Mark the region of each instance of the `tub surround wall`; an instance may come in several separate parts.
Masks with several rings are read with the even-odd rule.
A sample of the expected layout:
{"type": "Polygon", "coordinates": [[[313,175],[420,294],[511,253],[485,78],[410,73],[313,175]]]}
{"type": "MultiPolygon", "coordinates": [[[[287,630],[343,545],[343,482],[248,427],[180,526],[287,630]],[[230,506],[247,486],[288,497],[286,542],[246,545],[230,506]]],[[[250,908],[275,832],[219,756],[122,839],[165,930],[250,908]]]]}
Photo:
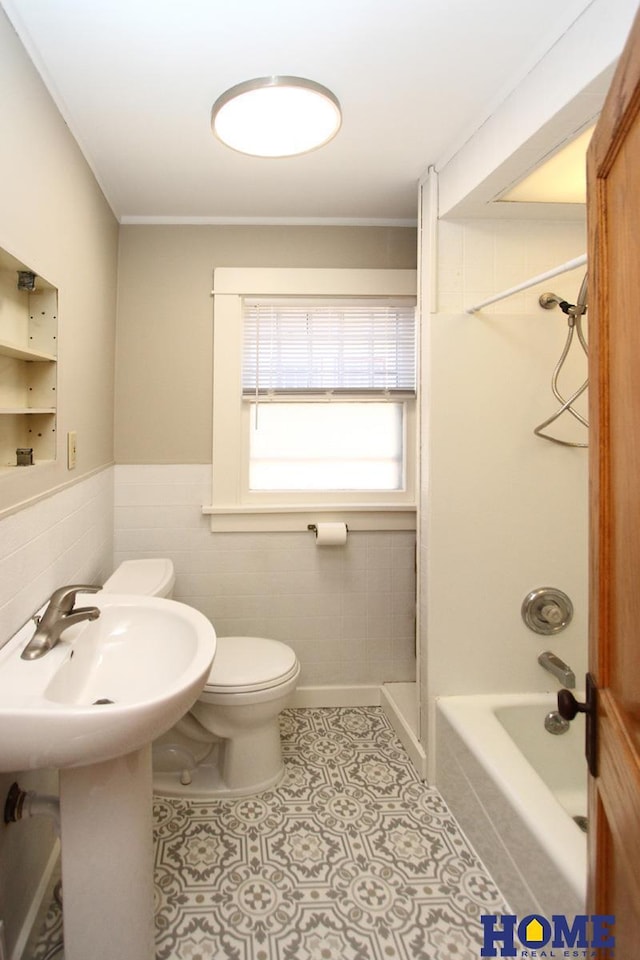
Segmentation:
{"type": "Polygon", "coordinates": [[[176,569],[175,597],[201,610],[214,624],[219,635],[265,635],[287,643],[294,649],[303,667],[298,686],[369,684],[378,685],[387,680],[415,680],[415,534],[406,532],[350,533],[345,547],[317,547],[312,533],[211,534],[209,519],[200,512],[210,494],[210,465],[120,465],[115,468],[115,563],[135,557],[170,556],[176,569]]]}
{"type": "Polygon", "coordinates": [[[546,313],[537,306],[537,296],[549,288],[575,300],[583,271],[575,271],[470,316],[462,312],[469,306],[581,254],[586,250],[585,211],[581,204],[496,203],[502,191],[528,173],[546,156],[595,122],[638,5],[635,0],[594,0],[535,64],[522,64],[522,76],[499,96],[438,162],[437,174],[425,175],[421,204],[419,272],[422,304],[422,434],[419,550],[419,647],[422,742],[428,746],[431,779],[435,778],[435,697],[455,693],[557,690],[559,684],[536,664],[538,652],[550,648],[568,662],[580,679],[587,667],[587,451],[558,447],[532,435],[533,428],[556,409],[550,389],[551,376],[567,332],[556,311],[546,313]],[[575,604],[575,618],[568,631],[547,639],[527,631],[520,619],[521,600],[532,588],[550,585],[566,590],[575,604]]]}
{"type": "MultiPolygon", "coordinates": [[[[438,222],[437,311],[426,319],[423,329],[429,418],[428,441],[423,450],[423,503],[420,556],[423,578],[421,594],[422,696],[429,709],[422,712],[422,741],[430,740],[431,776],[434,772],[434,697],[452,694],[557,690],[559,683],[537,664],[537,655],[550,648],[571,665],[580,681],[586,671],[587,603],[587,451],[558,446],[533,435],[533,427],[557,408],[549,383],[567,335],[567,320],[559,310],[545,311],[537,304],[538,295],[549,288],[574,301],[584,272],[579,269],[469,316],[465,307],[585,252],[584,225],[574,222],[477,221],[438,222]],[[554,585],[569,594],[576,610],[572,624],[558,636],[543,637],[528,630],[520,616],[521,603],[530,589],[554,585]]],[[[583,355],[568,382],[585,375],[583,355]]]]}
{"type": "Polygon", "coordinates": [[[521,79],[487,107],[487,116],[464,133],[438,165],[437,190],[423,191],[420,271],[423,302],[423,433],[419,562],[420,680],[422,704],[421,729],[435,777],[435,696],[459,693],[557,690],[557,683],[537,665],[537,653],[550,647],[569,663],[580,679],[586,669],[587,605],[587,451],[557,447],[532,435],[532,428],[556,409],[549,383],[567,332],[556,311],[546,313],[537,306],[537,296],[548,288],[575,299],[583,271],[575,271],[470,316],[463,312],[468,306],[586,252],[585,210],[578,205],[492,203],[502,190],[528,172],[542,158],[596,119],[613,70],[638,5],[632,0],[595,0],[535,65],[524,66],[521,79]],[[570,629],[551,639],[527,631],[520,618],[521,599],[533,588],[548,585],[564,588],[575,604],[575,617],[570,629]]]}

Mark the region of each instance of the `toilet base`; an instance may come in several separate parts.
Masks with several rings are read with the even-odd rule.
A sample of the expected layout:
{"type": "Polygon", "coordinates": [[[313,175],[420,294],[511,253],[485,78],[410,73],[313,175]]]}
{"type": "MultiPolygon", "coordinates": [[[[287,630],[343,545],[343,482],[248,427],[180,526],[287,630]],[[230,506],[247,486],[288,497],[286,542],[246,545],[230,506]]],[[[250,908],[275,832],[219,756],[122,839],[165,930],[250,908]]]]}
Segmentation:
{"type": "Polygon", "coordinates": [[[206,801],[210,800],[239,798],[257,794],[276,787],[285,775],[283,762],[262,781],[241,787],[230,788],[223,780],[220,773],[219,753],[224,744],[216,744],[206,758],[194,768],[187,770],[191,779],[189,783],[181,783],[182,771],[161,772],[153,770],[153,794],[162,797],[192,799],[206,801]]]}

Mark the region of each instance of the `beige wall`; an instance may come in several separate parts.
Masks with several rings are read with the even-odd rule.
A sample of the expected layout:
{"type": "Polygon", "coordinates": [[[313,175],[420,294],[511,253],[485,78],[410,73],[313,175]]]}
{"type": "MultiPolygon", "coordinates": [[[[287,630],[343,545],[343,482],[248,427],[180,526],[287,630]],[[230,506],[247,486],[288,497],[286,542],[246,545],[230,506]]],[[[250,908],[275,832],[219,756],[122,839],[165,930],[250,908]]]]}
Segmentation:
{"type": "Polygon", "coordinates": [[[0,158],[0,245],[59,288],[59,332],[57,464],[0,476],[0,513],[113,461],[113,380],[118,225],[79,149],[4,14],[0,10],[0,127],[3,132],[0,158]],[[66,431],[78,431],[78,466],[72,474],[66,468],[66,431]]]}
{"type": "Polygon", "coordinates": [[[120,235],[116,394],[116,463],[207,463],[211,460],[212,270],[224,266],[416,268],[416,231],[408,228],[359,227],[234,226],[121,226],[120,235]]]}

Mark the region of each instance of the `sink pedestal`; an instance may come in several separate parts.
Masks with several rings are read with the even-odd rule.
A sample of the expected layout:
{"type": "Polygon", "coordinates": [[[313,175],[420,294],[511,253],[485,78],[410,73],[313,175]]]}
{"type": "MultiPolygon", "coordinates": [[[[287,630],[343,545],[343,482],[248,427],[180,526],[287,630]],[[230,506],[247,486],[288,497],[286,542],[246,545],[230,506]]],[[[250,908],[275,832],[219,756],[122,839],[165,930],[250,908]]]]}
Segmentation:
{"type": "Polygon", "coordinates": [[[64,960],[113,960],[120,957],[129,960],[155,960],[153,883],[154,861],[152,809],[151,745],[135,752],[103,763],[60,770],[61,851],[63,902],[64,960]]]}

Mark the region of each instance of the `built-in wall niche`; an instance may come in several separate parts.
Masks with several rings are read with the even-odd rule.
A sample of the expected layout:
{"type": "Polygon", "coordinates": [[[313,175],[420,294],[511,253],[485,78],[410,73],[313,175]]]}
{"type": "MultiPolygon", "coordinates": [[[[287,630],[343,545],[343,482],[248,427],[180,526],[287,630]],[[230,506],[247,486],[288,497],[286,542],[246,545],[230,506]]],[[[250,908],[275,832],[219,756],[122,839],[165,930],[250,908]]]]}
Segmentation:
{"type": "Polygon", "coordinates": [[[16,469],[32,469],[29,454],[21,451],[32,451],[33,466],[54,460],[56,455],[57,308],[58,292],[56,288],[0,247],[0,474],[16,469]]]}

